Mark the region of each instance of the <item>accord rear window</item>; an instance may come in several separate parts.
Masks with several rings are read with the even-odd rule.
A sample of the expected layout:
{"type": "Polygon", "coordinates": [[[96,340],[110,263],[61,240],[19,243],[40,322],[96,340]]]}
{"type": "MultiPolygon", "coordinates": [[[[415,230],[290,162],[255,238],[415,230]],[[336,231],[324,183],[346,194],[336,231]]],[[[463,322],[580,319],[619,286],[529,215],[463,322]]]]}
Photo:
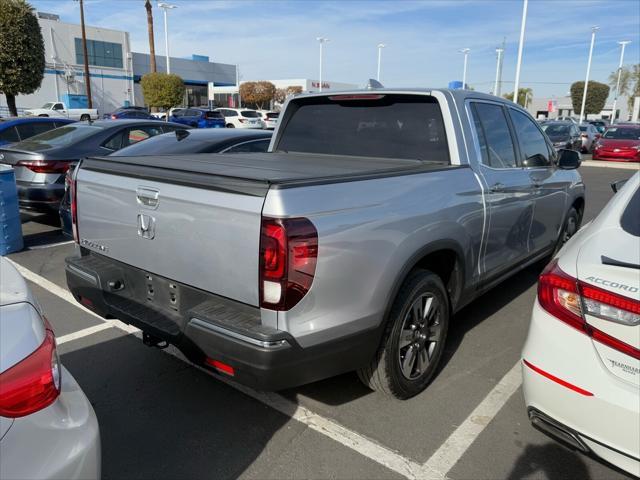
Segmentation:
{"type": "Polygon", "coordinates": [[[296,152],[403,159],[413,159],[449,163],[449,151],[440,106],[434,97],[423,95],[360,94],[302,98],[292,101],[290,109],[291,114],[284,117],[285,127],[276,150],[296,152]]]}
{"type": "Polygon", "coordinates": [[[640,237],[640,188],[637,188],[634,194],[623,212],[621,219],[621,225],[622,229],[633,236],[640,237]]]}
{"type": "Polygon", "coordinates": [[[258,112],[249,110],[245,110],[247,111],[242,111],[241,114],[243,117],[252,118],[256,118],[260,117],[260,114],[258,112]]]}
{"type": "Polygon", "coordinates": [[[604,135],[604,138],[610,139],[631,140],[640,140],[640,128],[627,128],[613,127],[608,129],[604,135]]]}
{"type": "Polygon", "coordinates": [[[549,136],[569,135],[570,125],[565,125],[543,124],[541,127],[544,132],[549,136]]]}

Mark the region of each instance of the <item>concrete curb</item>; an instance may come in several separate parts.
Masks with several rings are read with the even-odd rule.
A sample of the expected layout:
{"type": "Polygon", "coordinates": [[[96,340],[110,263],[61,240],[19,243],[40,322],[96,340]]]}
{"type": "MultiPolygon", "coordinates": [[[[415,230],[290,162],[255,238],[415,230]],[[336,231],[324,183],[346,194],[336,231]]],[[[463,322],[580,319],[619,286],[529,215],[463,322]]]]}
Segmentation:
{"type": "Polygon", "coordinates": [[[599,161],[590,160],[581,162],[581,166],[592,167],[613,168],[640,171],[640,163],[629,163],[617,162],[599,161]]]}

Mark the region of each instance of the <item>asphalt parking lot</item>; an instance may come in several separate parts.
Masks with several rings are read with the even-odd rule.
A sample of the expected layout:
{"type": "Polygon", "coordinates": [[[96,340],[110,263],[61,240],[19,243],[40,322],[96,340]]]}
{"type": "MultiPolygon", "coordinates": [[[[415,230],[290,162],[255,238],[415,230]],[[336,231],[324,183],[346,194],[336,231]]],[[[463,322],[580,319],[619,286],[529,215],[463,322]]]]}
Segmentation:
{"type": "MultiPolygon", "coordinates": [[[[176,352],[145,347],[137,336],[114,321],[106,323],[71,301],[64,278],[64,259],[76,247],[60,234],[55,218],[39,215],[23,214],[23,228],[27,249],[8,257],[22,267],[58,336],[63,363],[79,382],[93,405],[101,427],[104,479],[143,478],[242,478],[269,479],[292,478],[385,478],[518,479],[525,478],[570,479],[623,479],[629,476],[562,446],[529,426],[520,389],[519,355],[526,336],[539,266],[528,268],[459,312],[452,323],[444,365],[429,389],[404,403],[371,392],[361,385],[353,373],[276,394],[257,393],[223,381],[185,362],[176,352]]],[[[610,182],[630,177],[635,170],[586,166],[580,168],[587,187],[585,222],[596,216],[611,196],[610,182]]]]}

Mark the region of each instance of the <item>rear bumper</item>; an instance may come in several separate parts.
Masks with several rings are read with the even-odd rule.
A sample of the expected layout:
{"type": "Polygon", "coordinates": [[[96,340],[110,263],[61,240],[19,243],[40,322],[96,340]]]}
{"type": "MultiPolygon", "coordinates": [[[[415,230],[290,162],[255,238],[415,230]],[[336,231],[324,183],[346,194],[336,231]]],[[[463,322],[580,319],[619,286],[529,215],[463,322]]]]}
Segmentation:
{"type": "Polygon", "coordinates": [[[175,345],[193,362],[239,382],[261,390],[278,390],[308,383],[353,370],[364,365],[371,359],[377,347],[380,333],[377,329],[366,331],[303,349],[290,333],[261,325],[259,309],[153,275],[153,299],[146,295],[149,273],[96,254],[66,258],[66,274],[68,286],[75,299],[105,318],[117,318],[140,329],[156,338],[175,345]],[[233,375],[226,369],[212,366],[214,360],[232,368],[233,375]],[[171,304],[172,293],[177,296],[176,304],[171,304]]]}
{"type": "Polygon", "coordinates": [[[532,412],[539,412],[543,418],[547,418],[565,435],[544,429],[542,423],[536,426],[575,448],[591,453],[620,468],[640,477],[640,393],[635,386],[616,377],[608,371],[602,362],[590,338],[555,318],[542,309],[536,300],[533,310],[530,328],[523,352],[523,392],[529,415],[535,426],[536,420],[532,412]],[[567,440],[566,435],[573,435],[583,447],[578,447],[567,440]]]}
{"type": "Polygon", "coordinates": [[[42,410],[26,417],[16,419],[0,443],[0,478],[79,479],[99,479],[101,475],[101,448],[99,426],[93,409],[86,396],[70,373],[63,368],[61,394],[53,404],[42,410]]]}
{"type": "Polygon", "coordinates": [[[41,184],[17,181],[16,183],[20,207],[45,211],[57,209],[64,194],[65,190],[64,183],[53,183],[41,184]]]}
{"type": "Polygon", "coordinates": [[[599,150],[594,150],[592,155],[592,159],[597,160],[617,161],[622,162],[640,162],[640,152],[635,151],[627,151],[615,152],[599,150]]]}

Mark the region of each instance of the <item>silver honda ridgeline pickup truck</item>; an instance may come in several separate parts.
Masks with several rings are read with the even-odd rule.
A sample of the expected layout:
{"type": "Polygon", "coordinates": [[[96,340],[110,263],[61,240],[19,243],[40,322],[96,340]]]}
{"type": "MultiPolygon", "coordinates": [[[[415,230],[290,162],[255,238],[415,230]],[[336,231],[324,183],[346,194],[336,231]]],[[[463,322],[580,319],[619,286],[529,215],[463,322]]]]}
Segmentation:
{"type": "Polygon", "coordinates": [[[258,389],[277,390],[356,370],[367,387],[404,399],[423,391],[437,372],[454,312],[529,264],[549,257],[580,225],[585,203],[577,152],[555,149],[530,115],[512,102],[472,91],[379,89],[295,96],[287,102],[267,153],[88,158],[80,163],[71,182],[73,229],[79,246],[76,255],[66,259],[67,284],[77,301],[105,317],[116,318],[142,329],[144,343],[160,347],[173,343],[192,361],[258,389]]]}

